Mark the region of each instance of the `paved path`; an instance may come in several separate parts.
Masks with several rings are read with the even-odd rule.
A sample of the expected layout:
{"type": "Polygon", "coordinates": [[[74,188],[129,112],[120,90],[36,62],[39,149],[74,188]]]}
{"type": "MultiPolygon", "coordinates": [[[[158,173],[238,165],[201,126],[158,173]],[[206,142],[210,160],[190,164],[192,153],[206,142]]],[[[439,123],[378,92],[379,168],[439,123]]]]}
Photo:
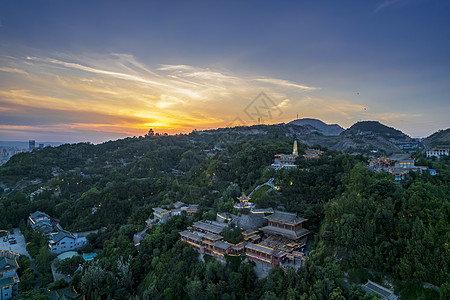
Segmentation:
{"type": "Polygon", "coordinates": [[[257,186],[249,195],[248,197],[250,197],[258,190],[262,187],[262,186],[267,185],[271,187],[272,188],[267,191],[269,191],[274,189],[277,187],[273,184],[274,178],[270,178],[268,181],[262,184],[257,186]]]}
{"type": "Polygon", "coordinates": [[[25,239],[23,235],[20,231],[19,228],[14,228],[14,235],[17,242],[16,244],[11,244],[7,241],[5,242],[4,243],[3,238],[4,237],[0,238],[0,250],[5,250],[17,253],[23,255],[25,255],[30,258],[30,261],[32,259],[26,249],[26,244],[25,239]]]}

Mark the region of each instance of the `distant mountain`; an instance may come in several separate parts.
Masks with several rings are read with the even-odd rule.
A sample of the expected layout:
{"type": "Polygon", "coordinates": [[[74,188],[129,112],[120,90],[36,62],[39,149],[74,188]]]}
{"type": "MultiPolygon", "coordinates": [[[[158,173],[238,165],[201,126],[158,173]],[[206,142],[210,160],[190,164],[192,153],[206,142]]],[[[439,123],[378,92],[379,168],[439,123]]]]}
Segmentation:
{"type": "Polygon", "coordinates": [[[337,136],[341,134],[344,130],[340,125],[336,124],[327,124],[322,121],[317,119],[308,118],[304,118],[302,119],[297,119],[288,123],[289,124],[291,124],[301,126],[309,125],[318,130],[324,135],[329,136],[337,136]]]}
{"type": "MultiPolygon", "coordinates": [[[[286,136],[293,137],[299,142],[312,146],[319,145],[333,149],[342,151],[346,153],[372,155],[385,155],[395,153],[417,151],[419,143],[402,132],[398,130],[384,125],[376,121],[369,121],[359,122],[355,124],[348,129],[343,131],[339,135],[325,135],[322,130],[310,124],[302,123],[303,119],[283,124],[243,126],[228,128],[223,128],[198,132],[198,134],[216,135],[229,134],[240,136],[261,135],[269,135],[275,138],[286,136]],[[297,125],[299,123],[304,125],[297,125]]],[[[319,128],[321,123],[325,131],[332,125],[328,125],[319,120],[309,119],[319,128]]],[[[331,130],[325,133],[331,134],[331,130]]]]}
{"type": "Polygon", "coordinates": [[[399,130],[384,125],[377,121],[364,121],[356,123],[339,135],[340,139],[338,143],[331,148],[349,153],[366,153],[369,151],[373,153],[379,152],[392,153],[411,151],[415,150],[418,146],[418,142],[408,136],[399,130]]]}
{"type": "Polygon", "coordinates": [[[430,149],[434,147],[444,146],[445,147],[450,147],[450,128],[449,128],[445,130],[438,130],[440,131],[434,133],[421,142],[425,145],[426,149],[430,149]]]}
{"type": "Polygon", "coordinates": [[[368,135],[377,136],[382,136],[388,138],[408,139],[412,139],[411,138],[399,130],[388,126],[384,125],[377,121],[362,121],[356,123],[349,128],[343,132],[343,135],[350,136],[364,136],[368,135]]]}

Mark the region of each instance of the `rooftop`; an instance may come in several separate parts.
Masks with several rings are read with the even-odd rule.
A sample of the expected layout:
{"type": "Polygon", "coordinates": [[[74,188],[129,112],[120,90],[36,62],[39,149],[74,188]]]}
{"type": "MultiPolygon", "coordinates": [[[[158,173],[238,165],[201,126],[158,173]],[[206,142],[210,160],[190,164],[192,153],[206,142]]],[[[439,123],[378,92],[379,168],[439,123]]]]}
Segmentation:
{"type": "Polygon", "coordinates": [[[229,249],[232,245],[229,244],[222,241],[217,241],[212,245],[215,247],[225,250],[229,249]]]}
{"type": "Polygon", "coordinates": [[[405,175],[409,173],[408,169],[402,168],[401,168],[395,167],[397,168],[393,168],[389,169],[389,173],[395,175],[405,175]]]}
{"type": "Polygon", "coordinates": [[[196,204],[191,204],[191,206],[190,204],[186,210],[186,212],[197,212],[198,210],[198,205],[196,204]]]}
{"type": "Polygon", "coordinates": [[[45,213],[40,211],[36,211],[36,212],[30,214],[30,217],[33,219],[45,217],[50,218],[49,215],[48,215],[45,213]]]}
{"type": "Polygon", "coordinates": [[[204,240],[205,239],[207,239],[213,241],[219,240],[223,238],[222,236],[212,233],[209,232],[203,235],[204,240]]]}
{"type": "Polygon", "coordinates": [[[202,241],[202,237],[201,236],[186,230],[179,233],[182,237],[184,237],[194,241],[200,242],[202,241]]]}
{"type": "Polygon", "coordinates": [[[262,228],[261,229],[261,230],[269,234],[274,234],[279,235],[290,238],[295,240],[307,235],[309,232],[309,230],[303,228],[297,231],[296,231],[285,229],[280,228],[272,226],[267,226],[262,228]]]}
{"type": "Polygon", "coordinates": [[[272,255],[273,254],[275,250],[271,248],[263,246],[249,242],[245,247],[246,249],[250,249],[251,250],[260,252],[268,255],[272,255]]]}
{"type": "Polygon", "coordinates": [[[268,220],[279,222],[287,223],[292,224],[298,224],[306,221],[306,219],[302,218],[297,218],[296,214],[294,213],[283,212],[279,211],[275,211],[272,215],[265,217],[268,220]]]}
{"type": "Polygon", "coordinates": [[[167,214],[170,212],[162,208],[158,207],[155,208],[153,208],[153,210],[155,213],[162,214],[167,214]]]}
{"type": "Polygon", "coordinates": [[[219,234],[221,233],[223,229],[222,227],[206,223],[201,221],[198,221],[194,223],[194,227],[196,227],[202,230],[210,232],[215,234],[219,234]]]}
{"type": "Polygon", "coordinates": [[[72,233],[68,232],[69,231],[62,230],[57,233],[52,235],[52,238],[53,242],[57,243],[64,238],[69,237],[67,238],[75,239],[75,238],[72,233]]]}
{"type": "Polygon", "coordinates": [[[389,159],[393,161],[399,161],[412,160],[412,158],[410,154],[401,153],[397,153],[390,156],[389,159]]]}
{"type": "Polygon", "coordinates": [[[394,292],[376,283],[369,280],[368,280],[366,284],[362,285],[362,289],[367,292],[372,293],[374,293],[380,296],[384,299],[396,299],[399,297],[393,293],[394,292]]]}
{"type": "Polygon", "coordinates": [[[31,227],[34,229],[40,228],[39,229],[46,231],[50,230],[51,232],[52,228],[51,223],[47,220],[40,220],[33,224],[31,224],[31,227]]]}
{"type": "Polygon", "coordinates": [[[178,209],[182,207],[188,207],[188,205],[183,202],[179,201],[178,201],[173,204],[176,210],[177,209],[178,209]]]}
{"type": "Polygon", "coordinates": [[[261,213],[274,213],[274,212],[273,208],[261,208],[259,209],[254,209],[250,212],[254,214],[261,213]]]}
{"type": "Polygon", "coordinates": [[[13,259],[5,257],[0,257],[0,273],[4,272],[8,272],[17,269],[19,267],[15,259],[13,259]]]}

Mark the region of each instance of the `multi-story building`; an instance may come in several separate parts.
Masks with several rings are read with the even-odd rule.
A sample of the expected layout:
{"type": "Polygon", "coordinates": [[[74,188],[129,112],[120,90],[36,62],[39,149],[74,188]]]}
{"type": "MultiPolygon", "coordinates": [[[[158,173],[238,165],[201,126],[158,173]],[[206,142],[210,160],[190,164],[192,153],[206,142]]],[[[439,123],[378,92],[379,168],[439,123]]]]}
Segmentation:
{"type": "Polygon", "coordinates": [[[310,233],[308,230],[302,227],[302,223],[308,220],[297,217],[295,213],[291,213],[278,211],[276,211],[270,215],[265,217],[268,221],[268,225],[260,229],[268,235],[277,235],[285,237],[292,240],[298,241],[310,233]]]}
{"type": "Polygon", "coordinates": [[[449,156],[450,150],[450,148],[441,147],[439,148],[434,148],[430,150],[426,151],[426,157],[430,158],[431,157],[435,157],[439,158],[443,156],[449,156]]]}
{"type": "Polygon", "coordinates": [[[50,235],[49,240],[49,248],[51,253],[57,254],[68,251],[74,250],[80,248],[88,244],[86,237],[80,237],[79,238],[77,234],[73,234],[65,230],[62,230],[58,232],[50,235]]]}
{"type": "Polygon", "coordinates": [[[11,298],[19,293],[18,286],[20,281],[18,276],[17,271],[19,267],[18,260],[19,255],[8,251],[0,251],[0,300],[5,300],[11,298]]]}
{"type": "Polygon", "coordinates": [[[36,144],[35,140],[29,140],[29,151],[31,151],[35,149],[36,145],[36,144]]]}
{"type": "Polygon", "coordinates": [[[305,149],[305,154],[303,156],[304,158],[311,159],[319,159],[320,157],[323,153],[324,152],[318,149],[307,149],[306,151],[305,149]]]}
{"type": "Polygon", "coordinates": [[[45,213],[38,211],[37,211],[29,215],[28,222],[29,224],[33,230],[38,230],[44,233],[44,234],[48,234],[52,232],[53,228],[52,226],[50,216],[45,213]]]}
{"type": "Polygon", "coordinates": [[[274,163],[270,166],[273,168],[279,170],[277,169],[284,168],[296,168],[295,162],[298,156],[298,152],[297,141],[295,140],[294,142],[292,154],[276,154],[274,157],[274,163]]]}
{"type": "Polygon", "coordinates": [[[219,225],[217,222],[208,222],[197,221],[192,227],[187,230],[180,232],[181,240],[195,247],[199,253],[208,254],[224,262],[225,256],[246,256],[247,259],[269,264],[272,266],[281,265],[290,265],[296,267],[300,266],[305,258],[302,251],[306,243],[302,240],[310,232],[302,227],[302,223],[307,220],[301,218],[297,218],[295,214],[280,212],[274,212],[274,216],[266,217],[270,224],[260,229],[266,233],[266,238],[260,242],[261,238],[256,230],[252,230],[244,231],[244,242],[235,245],[224,241],[221,235],[223,228],[226,224],[219,225]]]}
{"type": "Polygon", "coordinates": [[[153,211],[154,219],[159,221],[160,223],[164,223],[168,220],[171,215],[171,212],[165,209],[158,207],[154,208],[153,207],[153,211]]]}

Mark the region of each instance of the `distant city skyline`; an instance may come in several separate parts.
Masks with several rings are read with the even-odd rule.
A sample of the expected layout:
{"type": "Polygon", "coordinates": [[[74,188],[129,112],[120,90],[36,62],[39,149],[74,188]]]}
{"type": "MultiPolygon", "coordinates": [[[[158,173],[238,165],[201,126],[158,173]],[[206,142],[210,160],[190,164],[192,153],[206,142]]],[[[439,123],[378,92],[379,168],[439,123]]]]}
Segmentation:
{"type": "Polygon", "coordinates": [[[400,130],[412,137],[425,137],[450,125],[450,3],[446,1],[404,0],[379,1],[305,1],[287,2],[263,1],[191,2],[177,1],[165,2],[143,1],[126,2],[112,1],[2,1],[0,7],[0,140],[31,140],[63,142],[89,141],[95,143],[130,136],[144,135],[151,126],[156,132],[181,133],[240,124],[272,124],[292,121],[298,117],[319,119],[329,124],[335,123],[347,128],[359,120],[375,120],[400,130]],[[261,101],[261,91],[268,98],[261,101]]]}

